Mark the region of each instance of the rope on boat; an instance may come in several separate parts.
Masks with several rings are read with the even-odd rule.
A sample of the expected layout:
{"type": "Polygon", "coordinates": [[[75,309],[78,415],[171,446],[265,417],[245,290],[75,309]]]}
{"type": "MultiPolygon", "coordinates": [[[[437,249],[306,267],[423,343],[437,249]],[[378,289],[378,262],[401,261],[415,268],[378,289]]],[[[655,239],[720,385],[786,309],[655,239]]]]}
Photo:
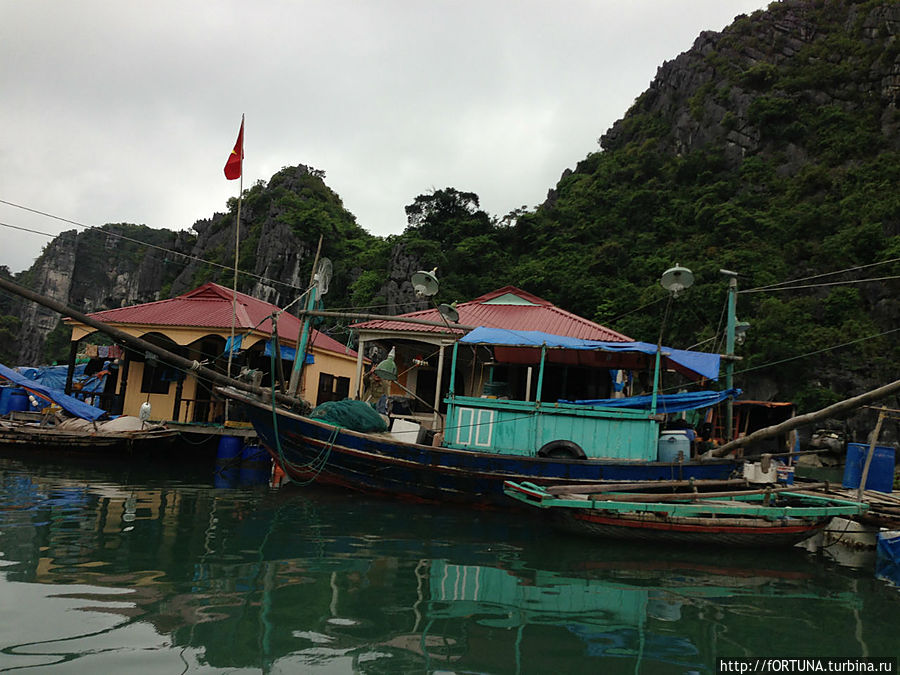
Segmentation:
{"type": "MultiPolygon", "coordinates": [[[[311,461],[305,464],[297,464],[285,457],[280,439],[277,417],[277,408],[274,392],[270,398],[271,402],[273,432],[279,463],[282,470],[287,474],[287,467],[306,473],[311,473],[310,477],[303,482],[293,481],[300,485],[309,485],[315,481],[327,465],[332,450],[342,427],[336,424],[325,446],[311,461]]],[[[275,373],[275,350],[273,349],[270,356],[271,372],[275,373]]]]}

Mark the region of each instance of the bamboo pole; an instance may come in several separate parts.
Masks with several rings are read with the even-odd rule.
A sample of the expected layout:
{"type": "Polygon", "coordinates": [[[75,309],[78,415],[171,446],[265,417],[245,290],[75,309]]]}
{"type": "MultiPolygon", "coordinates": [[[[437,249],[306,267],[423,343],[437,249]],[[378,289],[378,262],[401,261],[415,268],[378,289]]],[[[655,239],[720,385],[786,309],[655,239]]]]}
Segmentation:
{"type": "Polygon", "coordinates": [[[466,325],[454,323],[434,321],[412,317],[383,315],[364,313],[331,311],[321,310],[302,310],[298,311],[298,316],[312,316],[329,318],[348,319],[363,321],[375,320],[386,321],[394,321],[402,323],[440,327],[466,331],[473,330],[477,326],[466,325]]]}
{"type": "Polygon", "coordinates": [[[882,408],[879,414],[874,432],[873,432],[870,445],[867,454],[859,485],[857,498],[859,502],[862,500],[868,475],[881,429],[885,414],[885,408],[882,408]]]}
{"type": "Polygon", "coordinates": [[[804,425],[811,424],[821,419],[837,416],[876,400],[886,397],[900,390],[900,378],[888,384],[857,396],[849,398],[816,411],[797,416],[776,425],[758,430],[742,438],[736,439],[710,451],[709,456],[714,457],[722,457],[732,451],[750,444],[754,442],[786,432],[804,425]]]}

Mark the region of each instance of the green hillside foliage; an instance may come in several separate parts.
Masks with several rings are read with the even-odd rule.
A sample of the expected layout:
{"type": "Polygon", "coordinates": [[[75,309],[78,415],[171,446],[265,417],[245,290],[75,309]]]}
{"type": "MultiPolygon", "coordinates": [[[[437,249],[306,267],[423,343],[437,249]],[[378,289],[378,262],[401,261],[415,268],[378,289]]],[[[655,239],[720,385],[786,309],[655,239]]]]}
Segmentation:
{"type": "MultiPolygon", "coordinates": [[[[411,223],[402,237],[421,252],[425,267],[439,266],[443,297],[468,299],[505,283],[515,284],[638,339],[656,341],[666,302],[658,281],[662,271],[678,263],[694,270],[697,285],[675,302],[664,330],[665,343],[685,348],[717,335],[704,346],[721,351],[726,278],[718,272],[723,268],[740,272],[739,291],[895,260],[867,271],[812,279],[800,290],[739,293],[737,314],[753,324],[737,368],[739,385],[760,374],[776,382],[781,396],[794,397],[804,409],[845,397],[857,378],[888,381],[899,377],[900,349],[893,313],[882,314],[877,301],[897,286],[827,284],[867,277],[887,277],[900,275],[900,154],[895,133],[898,112],[877,89],[861,86],[872,70],[897,58],[897,43],[862,42],[862,20],[848,21],[849,3],[802,3],[806,19],[824,38],[810,41],[791,59],[780,58],[746,67],[727,56],[750,45],[771,53],[780,45],[766,45],[758,35],[758,17],[739,20],[704,58],[717,78],[693,92],[689,104],[692,115],[703,117],[706,97],[725,104],[738,87],[753,98],[746,113],[729,110],[718,123],[725,132],[737,127],[759,131],[759,145],[736,162],[724,153],[724,137],[678,155],[670,151],[673,120],[655,110],[647,97],[640,97],[623,121],[615,144],[589,155],[557,185],[554,198],[508,227],[479,210],[477,195],[448,188],[419,198],[406,209],[411,223]]],[[[882,3],[856,3],[857,18],[882,3]]],[[[770,8],[776,16],[799,4],[787,3],[770,8]]]]}
{"type": "MultiPolygon", "coordinates": [[[[377,261],[386,260],[388,247],[385,241],[368,233],[345,208],[339,196],[326,185],[324,172],[303,167],[287,167],[274,175],[267,183],[260,181],[244,193],[242,222],[247,221],[241,241],[240,268],[249,271],[255,270],[264,225],[286,225],[296,237],[305,243],[310,254],[304,258],[300,272],[301,279],[308,280],[313,272],[312,266],[320,237],[322,241],[321,257],[328,257],[334,266],[328,299],[332,306],[341,307],[374,302],[387,272],[387,265],[373,266],[377,261]]],[[[222,245],[219,254],[226,266],[233,266],[233,245],[222,245]]],[[[233,226],[237,200],[230,200],[230,215],[219,224],[230,231],[233,226]]],[[[219,280],[228,278],[230,272],[225,271],[218,274],[219,280]]]]}
{"type": "MultiPolygon", "coordinates": [[[[382,308],[411,265],[428,270],[437,266],[441,287],[437,302],[465,301],[510,283],[639,340],[724,352],[726,280],[720,269],[739,272],[737,317],[752,324],[736,367],[736,385],[749,389],[764,379],[779,398],[795,400],[806,411],[900,377],[900,291],[896,277],[900,275],[900,88],[896,83],[900,38],[890,33],[892,4],[881,0],[786,0],[748,17],[740,17],[719,36],[701,35],[702,46],[663,66],[656,81],[591,152],[559,181],[544,204],[498,217],[484,212],[477,193],[449,187],[418,195],[406,208],[407,224],[403,233],[385,238],[369,235],[328,186],[323,172],[303,166],[287,167],[244,191],[242,198],[240,268],[271,280],[285,306],[300,292],[282,285],[292,278],[299,258],[301,286],[310,278],[318,240],[334,267],[327,308],[382,308]],[[696,284],[672,303],[658,282],[663,271],[677,263],[693,270],[696,284]],[[292,255],[277,255],[287,237],[293,240],[292,255]],[[778,289],[792,279],[794,290],[778,289]],[[870,277],[882,281],[847,283],[870,277]]],[[[154,249],[119,241],[116,254],[135,268],[153,270],[153,258],[161,265],[160,296],[165,298],[177,273],[179,288],[192,288],[210,279],[231,286],[237,199],[223,213],[197,224],[195,255],[220,266],[189,263],[154,249]]],[[[186,252],[193,243],[137,226],[113,225],[133,239],[186,252]]],[[[78,274],[72,289],[88,289],[110,270],[89,263],[78,274]]],[[[79,239],[79,254],[108,250],[103,231],[79,239]]],[[[241,290],[249,290],[258,279],[244,276],[241,290]]],[[[0,332],[16,329],[4,316],[0,332]]]]}

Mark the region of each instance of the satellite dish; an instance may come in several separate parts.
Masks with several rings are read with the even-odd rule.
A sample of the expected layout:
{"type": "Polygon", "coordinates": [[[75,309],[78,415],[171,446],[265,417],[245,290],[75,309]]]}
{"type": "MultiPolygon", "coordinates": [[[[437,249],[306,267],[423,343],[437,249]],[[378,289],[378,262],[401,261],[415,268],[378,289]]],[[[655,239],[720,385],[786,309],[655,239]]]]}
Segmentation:
{"type": "Polygon", "coordinates": [[[333,270],[333,266],[331,260],[328,258],[322,258],[319,263],[315,275],[315,279],[317,286],[318,296],[323,296],[328,292],[333,270]]]}
{"type": "Polygon", "coordinates": [[[694,278],[692,272],[687,268],[679,266],[676,262],[676,266],[669,269],[664,272],[661,278],[660,283],[662,287],[671,293],[673,297],[677,297],[682,291],[693,285],[694,278]]]}
{"type": "Polygon", "coordinates": [[[438,292],[439,284],[435,275],[437,268],[436,266],[431,272],[422,271],[418,271],[413,274],[411,279],[416,295],[421,297],[425,296],[429,297],[434,295],[438,292]]]}
{"type": "Polygon", "coordinates": [[[448,321],[452,323],[457,323],[459,320],[459,314],[456,308],[457,304],[458,303],[454,302],[450,304],[443,303],[438,308],[439,313],[448,321]]]}

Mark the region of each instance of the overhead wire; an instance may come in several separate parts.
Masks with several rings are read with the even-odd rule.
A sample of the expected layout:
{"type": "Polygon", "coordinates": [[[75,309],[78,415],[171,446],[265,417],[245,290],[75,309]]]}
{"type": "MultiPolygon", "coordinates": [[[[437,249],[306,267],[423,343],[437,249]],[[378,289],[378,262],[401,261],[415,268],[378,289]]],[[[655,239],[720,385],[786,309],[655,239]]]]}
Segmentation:
{"type": "Polygon", "coordinates": [[[771,367],[792,361],[839,349],[848,346],[869,340],[874,339],[900,331],[900,328],[895,328],[884,332],[849,341],[841,344],[817,350],[812,352],[767,363],[743,369],[735,372],[735,374],[740,374],[771,367]]]}
{"type": "Polygon", "coordinates": [[[822,284],[816,284],[803,286],[791,287],[787,289],[783,287],[800,282],[809,281],[816,279],[853,272],[868,268],[896,262],[900,262],[900,257],[896,257],[888,260],[843,269],[776,283],[749,289],[739,290],[738,293],[747,293],[760,292],[770,290],[791,290],[794,288],[802,288],[815,287],[821,285],[836,285],[842,283],[859,283],[867,281],[873,281],[898,278],[899,277],[887,277],[876,279],[869,279],[853,281],[837,282],[829,282],[822,284]]]}
{"type": "MultiPolygon", "coordinates": [[[[104,229],[105,226],[99,226],[87,225],[74,220],[55,215],[2,199],[0,199],[0,203],[39,215],[77,226],[86,230],[95,230],[110,237],[117,238],[132,243],[205,265],[223,270],[232,271],[234,266],[228,266],[162,246],[139,240],[111,230],[104,229]]],[[[276,284],[299,291],[302,288],[289,283],[240,270],[239,274],[268,283],[276,284]]],[[[59,235],[14,225],[4,222],[0,222],[1,226],[53,238],[59,235]]],[[[117,224],[107,224],[113,227],[117,224]]]]}
{"type": "Polygon", "coordinates": [[[792,286],[776,287],[768,287],[738,291],[738,293],[744,294],[748,293],[765,292],[790,291],[802,289],[844,285],[900,279],[900,274],[894,276],[882,277],[853,280],[849,280],[792,286]]]}

